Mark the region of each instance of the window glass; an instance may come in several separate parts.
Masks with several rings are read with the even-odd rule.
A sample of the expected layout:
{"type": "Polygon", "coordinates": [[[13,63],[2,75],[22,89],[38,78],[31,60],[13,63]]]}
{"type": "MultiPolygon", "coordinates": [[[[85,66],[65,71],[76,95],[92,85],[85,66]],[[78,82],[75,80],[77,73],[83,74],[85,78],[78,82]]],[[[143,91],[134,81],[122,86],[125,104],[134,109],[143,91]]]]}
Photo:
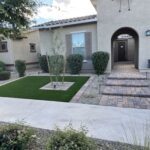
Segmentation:
{"type": "Polygon", "coordinates": [[[36,52],[36,44],[34,43],[30,43],[30,52],[36,52]]]}
{"type": "Polygon", "coordinates": [[[1,41],[0,44],[0,52],[8,52],[7,46],[7,42],[5,41],[1,41]]]}
{"type": "Polygon", "coordinates": [[[82,54],[80,55],[85,56],[85,37],[84,33],[75,33],[73,34],[72,35],[72,53],[75,54],[82,54]]]}

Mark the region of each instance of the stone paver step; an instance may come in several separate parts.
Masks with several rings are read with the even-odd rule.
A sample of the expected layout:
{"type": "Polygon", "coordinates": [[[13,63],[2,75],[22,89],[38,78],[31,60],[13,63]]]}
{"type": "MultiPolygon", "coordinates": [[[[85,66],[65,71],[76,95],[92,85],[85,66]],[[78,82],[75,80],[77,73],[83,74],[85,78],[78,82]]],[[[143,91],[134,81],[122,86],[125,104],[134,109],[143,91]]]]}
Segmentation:
{"type": "Polygon", "coordinates": [[[150,98],[133,97],[121,96],[115,96],[103,95],[101,98],[100,103],[98,104],[105,106],[110,106],[119,107],[130,108],[145,109],[150,109],[150,98]]]}
{"type": "Polygon", "coordinates": [[[133,87],[149,87],[150,85],[150,83],[146,80],[112,80],[108,79],[105,84],[107,86],[118,86],[133,87]]]}
{"type": "Polygon", "coordinates": [[[146,78],[146,74],[138,73],[113,73],[109,75],[108,78],[108,79],[112,79],[125,80],[148,80],[146,78]]]}
{"type": "Polygon", "coordinates": [[[122,96],[126,96],[135,97],[139,97],[150,98],[150,88],[148,87],[130,87],[114,86],[105,86],[103,91],[102,93],[103,95],[107,95],[122,96]]]}

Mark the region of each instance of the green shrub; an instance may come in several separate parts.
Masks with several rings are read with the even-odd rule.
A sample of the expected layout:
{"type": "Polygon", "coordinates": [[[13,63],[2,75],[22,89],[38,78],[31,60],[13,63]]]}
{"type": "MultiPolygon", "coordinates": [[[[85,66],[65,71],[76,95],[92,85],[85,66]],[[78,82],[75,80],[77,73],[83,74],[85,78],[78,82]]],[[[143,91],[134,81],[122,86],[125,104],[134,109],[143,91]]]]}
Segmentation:
{"type": "Polygon", "coordinates": [[[25,61],[20,60],[16,60],[15,62],[15,66],[18,73],[19,73],[19,77],[21,77],[25,76],[26,66],[25,61]]]}
{"type": "Polygon", "coordinates": [[[54,75],[58,75],[63,72],[64,68],[64,59],[63,55],[53,55],[49,57],[50,68],[50,72],[54,74],[54,75]]]}
{"type": "Polygon", "coordinates": [[[39,57],[39,63],[42,71],[48,73],[49,72],[47,60],[46,55],[43,55],[39,57]]]}
{"type": "Polygon", "coordinates": [[[30,128],[29,130],[28,128],[21,125],[17,125],[18,124],[14,125],[4,125],[6,126],[2,125],[0,127],[0,150],[19,150],[32,149],[33,145],[35,142],[35,138],[33,134],[33,132],[30,128]]]}
{"type": "Polygon", "coordinates": [[[6,70],[5,63],[4,64],[1,60],[0,63],[0,70],[2,71],[6,70]]]}
{"type": "Polygon", "coordinates": [[[47,150],[96,150],[96,145],[93,140],[92,140],[86,136],[86,132],[84,130],[80,131],[77,131],[71,128],[68,128],[63,131],[64,130],[57,129],[57,131],[53,133],[53,134],[49,140],[47,146],[47,150]]]}
{"type": "Polygon", "coordinates": [[[109,54],[106,52],[99,51],[101,52],[96,52],[92,54],[92,60],[95,71],[97,75],[103,74],[105,71],[107,67],[109,59],[109,54]]]}
{"type": "Polygon", "coordinates": [[[0,67],[0,72],[4,71],[3,68],[0,67]]]}
{"type": "Polygon", "coordinates": [[[73,54],[69,56],[68,55],[67,61],[69,69],[71,73],[72,74],[79,74],[82,68],[83,60],[83,56],[79,54],[73,54]]]}
{"type": "Polygon", "coordinates": [[[11,75],[9,71],[1,71],[0,74],[0,80],[6,80],[10,79],[10,75],[11,75]]]}

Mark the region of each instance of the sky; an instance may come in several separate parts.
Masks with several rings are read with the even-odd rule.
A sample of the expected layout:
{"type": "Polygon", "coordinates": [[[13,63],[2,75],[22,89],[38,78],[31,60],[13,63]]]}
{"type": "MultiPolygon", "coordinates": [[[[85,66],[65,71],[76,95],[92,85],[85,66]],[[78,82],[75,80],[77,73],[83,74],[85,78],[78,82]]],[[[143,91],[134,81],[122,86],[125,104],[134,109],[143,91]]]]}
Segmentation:
{"type": "Polygon", "coordinates": [[[38,11],[36,15],[34,15],[33,20],[37,22],[35,23],[38,24],[53,20],[65,19],[68,18],[84,16],[89,15],[96,14],[96,12],[90,1],[91,0],[38,0],[41,2],[47,5],[44,5],[39,8],[38,7],[38,11]]]}

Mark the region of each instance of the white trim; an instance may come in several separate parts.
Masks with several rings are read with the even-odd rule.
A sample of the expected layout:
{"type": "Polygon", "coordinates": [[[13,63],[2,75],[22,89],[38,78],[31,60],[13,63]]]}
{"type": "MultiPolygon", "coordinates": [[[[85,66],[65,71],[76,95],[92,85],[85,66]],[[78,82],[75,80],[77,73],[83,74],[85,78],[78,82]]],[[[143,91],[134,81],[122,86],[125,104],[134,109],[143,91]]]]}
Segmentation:
{"type": "Polygon", "coordinates": [[[83,33],[88,32],[86,31],[77,31],[73,32],[70,32],[70,34],[83,33]]]}

